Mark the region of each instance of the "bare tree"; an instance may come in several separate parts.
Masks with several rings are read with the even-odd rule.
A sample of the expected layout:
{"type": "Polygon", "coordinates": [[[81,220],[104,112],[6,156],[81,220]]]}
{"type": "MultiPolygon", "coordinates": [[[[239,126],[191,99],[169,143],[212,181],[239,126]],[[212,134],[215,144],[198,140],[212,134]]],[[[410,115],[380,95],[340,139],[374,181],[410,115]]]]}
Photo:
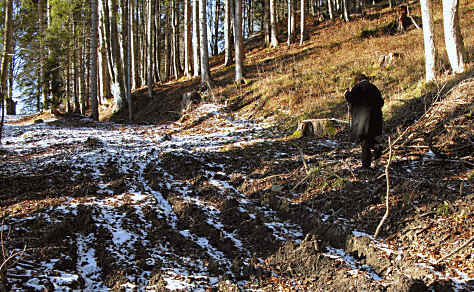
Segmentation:
{"type": "Polygon", "coordinates": [[[434,30],[432,12],[432,0],[420,0],[421,9],[422,17],[422,23],[424,39],[425,57],[425,69],[426,77],[425,75],[426,82],[429,82],[435,80],[435,75],[436,51],[434,40],[434,30]]]}
{"type": "Polygon", "coordinates": [[[443,13],[444,33],[446,49],[448,56],[449,60],[453,73],[460,73],[464,72],[465,68],[465,50],[459,24],[459,0],[443,0],[443,13]]]}

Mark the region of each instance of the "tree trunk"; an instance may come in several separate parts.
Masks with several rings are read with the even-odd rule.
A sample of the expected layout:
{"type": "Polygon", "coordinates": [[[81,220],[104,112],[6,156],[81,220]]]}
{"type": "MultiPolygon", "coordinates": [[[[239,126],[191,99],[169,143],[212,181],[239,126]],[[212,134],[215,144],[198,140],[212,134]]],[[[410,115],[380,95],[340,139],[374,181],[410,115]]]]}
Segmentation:
{"type": "Polygon", "coordinates": [[[192,14],[193,24],[193,33],[192,37],[193,51],[194,76],[199,76],[201,72],[201,65],[200,63],[201,59],[200,54],[200,40],[199,35],[200,37],[199,26],[199,0],[193,0],[192,14]]]}
{"type": "MultiPolygon", "coordinates": [[[[5,0],[5,17],[4,28],[3,47],[3,51],[0,70],[0,95],[2,115],[0,123],[0,145],[2,139],[4,119],[5,109],[4,110],[5,101],[7,93],[7,81],[9,69],[9,58],[12,50],[11,48],[13,27],[12,25],[13,5],[12,0],[5,0]]],[[[0,278],[1,284],[3,284],[3,279],[0,278]]],[[[4,270],[0,270],[0,274],[1,272],[3,275],[4,270]]]]}
{"type": "Polygon", "coordinates": [[[152,21],[153,17],[152,0],[148,0],[147,5],[147,64],[148,74],[147,78],[148,94],[150,98],[152,97],[153,83],[153,73],[154,67],[152,63],[152,57],[153,53],[152,46],[153,46],[152,41],[152,21]]]}
{"type": "MultiPolygon", "coordinates": [[[[36,72],[37,78],[36,95],[36,107],[38,112],[40,112],[42,111],[41,102],[41,83],[40,85],[41,77],[41,72],[42,72],[39,68],[36,72]]],[[[42,66],[37,66],[40,67],[42,66]]]]}
{"type": "Polygon", "coordinates": [[[121,0],[122,21],[121,28],[122,38],[123,64],[123,75],[125,92],[125,96],[127,101],[128,107],[128,116],[130,123],[133,119],[132,104],[131,96],[130,79],[130,44],[129,19],[130,13],[128,4],[129,0],[121,0]]]}
{"type": "Polygon", "coordinates": [[[329,17],[331,21],[334,19],[334,15],[333,0],[327,0],[328,7],[329,17]]]}
{"type": "Polygon", "coordinates": [[[350,20],[349,13],[350,15],[349,11],[350,7],[349,8],[350,3],[349,0],[342,0],[343,2],[343,14],[345,22],[349,22],[350,20]]]}
{"type": "Polygon", "coordinates": [[[269,1],[271,0],[264,0],[263,3],[264,14],[263,15],[264,19],[263,20],[263,24],[264,40],[265,46],[269,46],[270,44],[270,5],[269,1]]]}
{"type": "Polygon", "coordinates": [[[231,35],[230,31],[231,29],[230,25],[231,21],[231,11],[232,3],[231,5],[232,0],[225,0],[225,4],[224,10],[225,8],[224,31],[224,38],[225,58],[224,65],[229,66],[232,62],[231,35]]]}
{"type": "Polygon", "coordinates": [[[184,57],[185,67],[184,72],[185,76],[190,77],[192,74],[192,58],[191,60],[192,52],[192,43],[191,36],[192,38],[191,27],[191,10],[190,1],[192,0],[184,0],[184,53],[184,57]]]}
{"type": "Polygon", "coordinates": [[[292,41],[293,43],[295,38],[296,32],[296,0],[291,0],[291,26],[290,24],[291,30],[292,41]]]}
{"type": "Polygon", "coordinates": [[[235,19],[234,23],[235,43],[235,83],[241,83],[243,76],[243,47],[242,24],[242,0],[235,0],[235,19]]]}
{"type": "Polygon", "coordinates": [[[111,29],[110,16],[108,0],[99,0],[102,5],[100,5],[101,19],[100,17],[101,22],[101,26],[103,30],[102,38],[101,42],[104,44],[107,70],[109,78],[109,91],[110,89],[110,82],[115,79],[113,67],[113,56],[112,52],[111,33],[111,29]]]}
{"type": "Polygon", "coordinates": [[[170,2],[171,18],[171,29],[172,27],[171,34],[172,32],[171,39],[171,47],[172,67],[175,80],[179,79],[178,58],[179,60],[178,51],[177,35],[176,12],[176,4],[175,0],[171,0],[170,2]]]}
{"type": "Polygon", "coordinates": [[[44,1],[46,0],[39,0],[38,3],[38,14],[40,46],[39,50],[40,58],[40,80],[38,80],[41,86],[41,93],[44,105],[46,105],[48,97],[47,92],[47,88],[45,78],[46,74],[45,73],[45,56],[44,37],[45,27],[44,22],[45,24],[44,13],[44,1]]]}
{"type": "Polygon", "coordinates": [[[131,73],[130,71],[131,77],[131,87],[132,89],[140,87],[137,76],[139,74],[137,58],[138,56],[137,52],[138,52],[137,48],[136,35],[136,25],[137,21],[135,17],[136,4],[136,0],[129,0],[129,8],[131,12],[130,19],[129,18],[130,24],[130,31],[131,37],[130,35],[131,58],[131,73]]]}
{"type": "Polygon", "coordinates": [[[66,58],[67,65],[66,66],[66,91],[67,109],[67,113],[71,113],[73,110],[71,102],[71,92],[70,87],[71,83],[70,64],[70,54],[68,51],[66,58]]]}
{"type": "Polygon", "coordinates": [[[169,0],[169,4],[171,31],[170,45],[171,47],[171,53],[170,57],[171,57],[170,61],[171,69],[171,74],[175,75],[173,76],[176,81],[178,78],[178,69],[176,66],[176,47],[175,36],[176,32],[175,19],[176,15],[174,7],[174,0],[169,0]]]}
{"type": "Polygon", "coordinates": [[[170,0],[171,20],[172,33],[171,42],[171,48],[172,50],[171,57],[172,55],[173,73],[176,81],[179,77],[180,73],[179,50],[177,24],[176,4],[175,0],[170,0]]]}
{"type": "Polygon", "coordinates": [[[113,58],[113,66],[114,78],[112,86],[112,93],[114,97],[114,113],[124,108],[126,104],[126,94],[123,75],[123,65],[122,58],[120,52],[117,19],[118,21],[118,5],[117,0],[111,0],[111,11],[112,15],[111,20],[111,46],[113,58]]]}
{"type": "Polygon", "coordinates": [[[425,60],[426,82],[429,82],[435,80],[435,77],[436,51],[434,40],[434,30],[432,12],[432,0],[420,0],[422,19],[423,32],[424,40],[425,60]]]}
{"type": "MultiPolygon", "coordinates": [[[[74,105],[74,112],[76,113],[80,113],[80,109],[79,90],[79,71],[78,58],[78,54],[77,49],[75,49],[74,51],[73,49],[73,54],[72,58],[73,58],[72,64],[73,68],[73,85],[74,105]]],[[[74,37],[74,48],[78,47],[77,37],[74,37]]],[[[77,26],[74,22],[73,27],[73,36],[77,35],[75,31],[77,26]]]]}
{"type": "Polygon", "coordinates": [[[164,77],[165,81],[168,81],[170,77],[171,59],[170,37],[170,31],[169,26],[170,18],[169,13],[170,15],[169,6],[166,8],[165,27],[165,75],[164,77]]]}
{"type": "Polygon", "coordinates": [[[269,0],[270,2],[270,16],[271,36],[271,45],[272,47],[276,47],[278,46],[277,31],[277,23],[276,18],[275,1],[277,0],[269,0]]]}
{"type": "Polygon", "coordinates": [[[104,15],[101,6],[99,6],[100,15],[99,22],[100,23],[99,27],[100,51],[99,49],[100,56],[99,60],[100,66],[99,64],[100,95],[102,98],[102,102],[99,98],[99,104],[100,104],[110,97],[110,77],[108,69],[108,59],[109,57],[107,51],[107,47],[105,33],[104,15]]]}
{"type": "Polygon", "coordinates": [[[247,12],[248,10],[248,17],[247,15],[248,21],[248,32],[249,36],[253,34],[254,30],[254,16],[253,18],[254,2],[250,0],[248,2],[248,7],[247,12]]]}
{"type": "Polygon", "coordinates": [[[207,0],[199,0],[199,5],[200,27],[200,42],[201,64],[201,84],[208,84],[210,80],[208,50],[208,45],[207,22],[207,0]]]}
{"type": "Polygon", "coordinates": [[[300,46],[303,45],[304,40],[306,39],[305,26],[305,1],[307,0],[300,0],[301,4],[300,9],[301,10],[300,13],[300,46]]]}
{"type": "Polygon", "coordinates": [[[155,30],[153,46],[154,46],[154,56],[155,62],[154,60],[155,68],[155,80],[156,82],[160,82],[162,81],[161,74],[160,60],[161,60],[160,56],[160,52],[162,52],[158,49],[160,48],[161,25],[160,20],[161,22],[161,16],[160,18],[161,12],[160,3],[158,0],[156,3],[155,22],[156,26],[155,30]]]}
{"type": "Polygon", "coordinates": [[[3,43],[3,51],[1,59],[0,76],[0,99],[4,100],[7,96],[7,81],[9,74],[9,68],[10,56],[12,53],[12,36],[13,28],[12,24],[13,12],[13,5],[12,0],[5,0],[5,15],[3,43]]]}
{"type": "MultiPolygon", "coordinates": [[[[80,49],[79,62],[79,81],[80,103],[80,113],[85,116],[86,110],[86,99],[88,98],[86,95],[86,90],[85,69],[84,63],[85,55],[86,46],[85,48],[85,42],[83,41],[80,49]]],[[[85,33],[84,35],[84,40],[85,38],[85,33]]]]}
{"type": "Polygon", "coordinates": [[[287,45],[289,46],[294,40],[295,22],[294,17],[295,19],[294,10],[294,1],[292,0],[287,0],[288,8],[288,30],[288,36],[287,45]]]}
{"type": "Polygon", "coordinates": [[[214,32],[214,37],[213,50],[213,54],[215,57],[218,53],[218,41],[219,23],[220,5],[220,1],[218,0],[216,0],[215,7],[215,13],[214,32]]]}
{"type": "Polygon", "coordinates": [[[459,0],[443,0],[443,13],[444,33],[446,49],[449,60],[453,73],[461,73],[465,71],[465,51],[462,34],[461,33],[459,23],[459,16],[458,12],[459,8],[459,0]]]}
{"type": "Polygon", "coordinates": [[[97,58],[98,38],[97,40],[98,26],[97,13],[98,7],[97,0],[90,0],[91,10],[90,36],[90,98],[92,106],[91,107],[92,111],[91,115],[92,119],[98,121],[99,119],[98,103],[97,94],[97,58]]]}
{"type": "Polygon", "coordinates": [[[164,80],[167,81],[169,80],[170,72],[171,64],[170,66],[171,57],[170,55],[171,51],[170,47],[169,24],[170,18],[169,13],[170,15],[169,7],[168,7],[165,19],[165,38],[164,42],[165,42],[164,46],[165,50],[165,62],[164,66],[165,66],[164,76],[164,80]]]}

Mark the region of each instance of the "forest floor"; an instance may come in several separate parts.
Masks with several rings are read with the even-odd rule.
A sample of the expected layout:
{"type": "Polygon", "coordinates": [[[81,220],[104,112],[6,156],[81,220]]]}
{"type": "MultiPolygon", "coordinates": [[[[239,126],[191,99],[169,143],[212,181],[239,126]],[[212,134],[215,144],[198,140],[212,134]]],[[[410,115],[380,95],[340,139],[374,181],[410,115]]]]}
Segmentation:
{"type": "MultiPolygon", "coordinates": [[[[183,94],[199,89],[199,78],[186,79],[155,85],[151,99],[144,88],[134,91],[134,123],[128,123],[126,111],[111,116],[110,107],[102,106],[100,123],[76,114],[56,116],[47,113],[19,118],[8,117],[0,150],[0,202],[2,255],[13,256],[0,271],[0,292],[3,285],[14,291],[359,291],[474,291],[474,172],[473,85],[472,46],[467,46],[470,56],[468,70],[428,94],[419,87],[423,65],[414,54],[422,38],[418,30],[386,38],[361,39],[355,36],[368,27],[378,27],[390,21],[393,13],[377,12],[347,24],[310,23],[310,39],[303,45],[282,46],[278,49],[262,48],[258,37],[246,44],[246,82],[240,86],[233,84],[233,67],[222,66],[222,56],[211,58],[213,89],[182,115],[180,105],[183,94]],[[360,169],[360,146],[350,140],[347,124],[337,123],[316,137],[300,137],[296,131],[296,122],[306,118],[346,118],[342,92],[350,83],[351,64],[341,64],[341,60],[354,60],[376,76],[385,98],[384,154],[375,163],[372,171],[360,169]],[[387,66],[379,66],[373,47],[384,52],[399,51],[404,55],[387,66]],[[386,210],[387,195],[390,212],[376,239],[373,235],[386,210]]],[[[464,24],[473,8],[471,1],[463,1],[464,17],[464,24]]],[[[473,33],[465,33],[465,44],[471,43],[473,33]]],[[[462,29],[470,31],[474,28],[465,24],[462,29]]]]}
{"type": "Polygon", "coordinates": [[[88,118],[75,115],[57,118],[44,114],[39,122],[37,116],[6,124],[0,164],[1,213],[5,215],[2,230],[3,244],[8,254],[24,251],[6,270],[6,283],[13,290],[101,290],[204,291],[468,291],[474,290],[473,226],[474,221],[472,117],[473,112],[474,82],[472,78],[460,82],[442,99],[432,105],[421,118],[393,141],[393,157],[388,169],[390,214],[377,239],[372,236],[385,211],[386,182],[385,171],[389,154],[385,153],[371,172],[360,170],[360,148],[349,141],[347,128],[342,125],[334,136],[303,138],[285,135],[276,127],[274,118],[249,118],[250,112],[231,113],[228,106],[203,102],[193,106],[184,120],[156,125],[122,125],[110,122],[95,122],[88,118]],[[437,138],[427,143],[425,132],[434,132],[437,138]]]}

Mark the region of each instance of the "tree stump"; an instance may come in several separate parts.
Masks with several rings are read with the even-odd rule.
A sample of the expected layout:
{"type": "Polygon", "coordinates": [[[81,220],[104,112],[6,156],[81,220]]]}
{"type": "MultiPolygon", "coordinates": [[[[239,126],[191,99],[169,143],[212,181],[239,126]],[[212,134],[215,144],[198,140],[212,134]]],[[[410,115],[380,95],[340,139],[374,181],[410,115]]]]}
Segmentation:
{"type": "Polygon", "coordinates": [[[409,15],[408,6],[404,5],[401,5],[397,10],[397,21],[398,25],[397,27],[397,31],[401,33],[407,31],[410,26],[413,25],[418,29],[420,29],[420,25],[418,25],[417,21],[414,16],[409,15]]]}
{"type": "Polygon", "coordinates": [[[401,54],[396,52],[392,52],[387,55],[385,55],[379,56],[379,60],[378,60],[380,68],[381,67],[387,66],[392,64],[395,58],[400,58],[401,56],[401,54]]]}
{"type": "Polygon", "coordinates": [[[345,121],[336,119],[308,119],[300,122],[298,126],[297,132],[299,137],[306,137],[329,136],[334,136],[337,132],[338,128],[340,128],[342,123],[344,125],[349,125],[349,121],[345,121]]]}

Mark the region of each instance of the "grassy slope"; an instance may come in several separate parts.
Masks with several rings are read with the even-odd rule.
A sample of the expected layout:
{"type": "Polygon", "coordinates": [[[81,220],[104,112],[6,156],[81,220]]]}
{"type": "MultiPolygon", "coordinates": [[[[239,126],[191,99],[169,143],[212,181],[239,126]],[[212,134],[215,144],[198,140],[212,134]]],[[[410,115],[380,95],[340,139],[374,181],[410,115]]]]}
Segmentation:
{"type": "MultiPolygon", "coordinates": [[[[454,77],[449,74],[449,64],[444,47],[441,7],[441,2],[434,3],[435,41],[439,55],[438,62],[438,82],[427,86],[424,82],[424,58],[423,33],[421,29],[410,29],[407,33],[391,35],[382,33],[383,28],[396,19],[395,9],[383,8],[373,8],[364,18],[356,17],[350,22],[346,23],[339,19],[332,23],[328,21],[319,24],[309,17],[306,26],[310,38],[301,46],[297,42],[288,47],[286,43],[285,25],[281,25],[280,46],[276,48],[264,48],[261,35],[246,42],[245,75],[246,84],[237,87],[233,82],[234,66],[223,66],[223,54],[210,58],[211,76],[213,83],[213,96],[220,101],[238,105],[251,116],[263,116],[278,115],[284,128],[294,130],[298,119],[321,117],[345,118],[346,106],[343,97],[344,90],[351,86],[354,72],[364,72],[380,88],[385,100],[384,117],[387,122],[386,130],[402,126],[416,119],[419,114],[411,112],[413,116],[406,116],[407,110],[406,105],[408,100],[415,100],[425,96],[436,96],[442,87],[445,91],[461,80],[471,76],[473,71],[472,57],[474,38],[474,28],[471,17],[474,9],[472,1],[462,0],[460,6],[461,28],[467,53],[467,69],[465,75],[454,77]],[[380,66],[379,57],[393,53],[399,54],[390,65],[380,66]],[[376,32],[376,37],[360,37],[367,32],[376,32]]],[[[135,122],[151,123],[176,120],[180,117],[177,113],[182,93],[199,88],[200,78],[183,79],[155,85],[154,98],[148,99],[145,87],[134,92],[135,122]]],[[[111,117],[110,111],[101,114],[104,120],[127,121],[127,111],[111,117]]],[[[410,7],[411,15],[420,16],[419,4],[415,2],[410,7]]]]}
{"type": "MultiPolygon", "coordinates": [[[[217,82],[217,95],[233,99],[244,97],[257,100],[247,110],[262,116],[277,114],[287,121],[287,125],[294,129],[295,121],[303,118],[316,117],[326,117],[345,118],[345,104],[342,96],[345,89],[350,87],[354,73],[358,71],[366,73],[381,90],[385,99],[384,116],[387,121],[393,120],[392,125],[399,124],[403,110],[404,101],[417,98],[430,93],[434,95],[453,77],[448,74],[449,65],[444,47],[441,8],[441,3],[434,3],[435,34],[435,40],[439,56],[438,83],[427,87],[424,83],[424,51],[422,30],[413,29],[403,34],[364,38],[359,37],[363,31],[380,29],[395,19],[396,13],[388,8],[370,11],[367,17],[354,19],[349,24],[338,20],[334,23],[325,22],[318,25],[309,25],[310,39],[301,46],[295,44],[288,47],[284,42],[276,49],[251,48],[247,51],[245,63],[247,85],[237,88],[231,84],[233,69],[218,67],[214,69],[212,74],[217,82]],[[393,63],[387,66],[379,66],[379,57],[390,53],[397,53],[401,55],[393,63]]],[[[468,55],[468,66],[467,73],[456,78],[463,79],[472,74],[473,31],[474,27],[471,19],[474,3],[467,1],[461,1],[460,11],[462,32],[468,55]]],[[[411,8],[412,14],[420,16],[419,5],[415,4],[411,8]]],[[[284,34],[279,38],[284,40],[284,34]]]]}

